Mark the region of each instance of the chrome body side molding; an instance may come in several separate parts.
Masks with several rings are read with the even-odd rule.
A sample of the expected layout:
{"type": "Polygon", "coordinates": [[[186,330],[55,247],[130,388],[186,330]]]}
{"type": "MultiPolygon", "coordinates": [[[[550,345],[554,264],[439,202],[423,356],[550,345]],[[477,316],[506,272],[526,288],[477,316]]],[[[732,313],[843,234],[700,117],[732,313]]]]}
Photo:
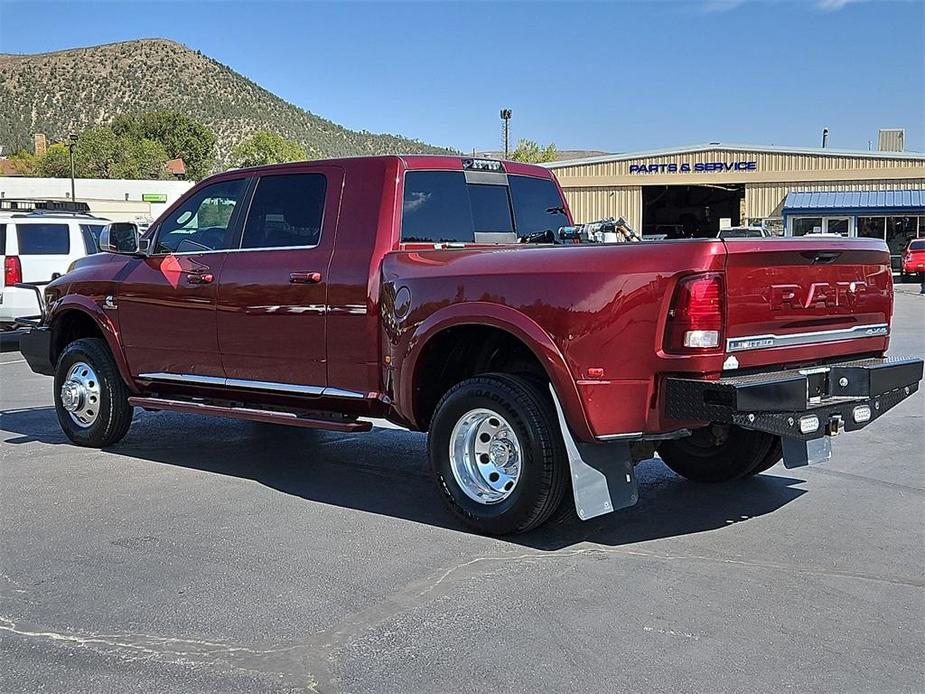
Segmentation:
{"type": "Polygon", "coordinates": [[[871,324],[842,329],[817,331],[782,335],[769,334],[744,337],[728,338],[726,342],[726,353],[816,344],[862,338],[885,336],[889,334],[889,326],[885,324],[871,324]]]}
{"type": "Polygon", "coordinates": [[[163,372],[150,372],[136,375],[138,379],[146,381],[158,381],[193,384],[273,392],[278,392],[302,395],[331,397],[353,399],[365,399],[368,394],[339,388],[242,379],[163,372]]]}

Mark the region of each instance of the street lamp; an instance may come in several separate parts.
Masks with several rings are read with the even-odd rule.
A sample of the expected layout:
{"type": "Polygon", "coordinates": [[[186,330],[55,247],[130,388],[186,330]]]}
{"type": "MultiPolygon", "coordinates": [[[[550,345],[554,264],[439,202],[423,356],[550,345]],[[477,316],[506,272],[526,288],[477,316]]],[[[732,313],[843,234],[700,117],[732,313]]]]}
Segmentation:
{"type": "Polygon", "coordinates": [[[71,190],[71,199],[72,203],[75,202],[75,162],[74,151],[77,144],[78,136],[76,133],[70,133],[68,140],[68,146],[70,158],[70,168],[71,190]]]}
{"type": "Polygon", "coordinates": [[[507,159],[509,152],[509,123],[513,112],[510,109],[502,108],[500,114],[503,124],[503,138],[504,158],[507,159]]]}

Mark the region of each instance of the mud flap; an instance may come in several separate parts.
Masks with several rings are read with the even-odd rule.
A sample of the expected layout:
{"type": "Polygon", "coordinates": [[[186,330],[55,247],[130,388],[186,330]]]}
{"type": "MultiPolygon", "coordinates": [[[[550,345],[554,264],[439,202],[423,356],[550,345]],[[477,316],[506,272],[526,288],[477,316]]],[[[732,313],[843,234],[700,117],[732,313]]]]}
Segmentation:
{"type": "Polygon", "coordinates": [[[634,505],[638,499],[638,490],[629,443],[619,442],[596,444],[586,444],[575,441],[570,432],[560,403],[554,389],[550,387],[569,462],[571,479],[576,511],[581,520],[587,520],[616,510],[634,505]]]}
{"type": "Polygon", "coordinates": [[[785,468],[792,469],[798,467],[825,462],[831,458],[831,439],[828,435],[806,441],[790,437],[782,437],[783,460],[785,468]]]}

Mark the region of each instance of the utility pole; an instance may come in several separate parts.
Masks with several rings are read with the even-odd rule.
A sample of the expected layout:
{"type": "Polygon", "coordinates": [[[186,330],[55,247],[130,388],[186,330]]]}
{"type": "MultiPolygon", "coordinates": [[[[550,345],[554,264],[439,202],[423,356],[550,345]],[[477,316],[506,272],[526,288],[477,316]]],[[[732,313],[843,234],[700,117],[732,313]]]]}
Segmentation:
{"type": "Polygon", "coordinates": [[[70,157],[70,168],[71,190],[71,201],[72,203],[76,201],[75,194],[75,160],[74,151],[77,144],[78,134],[74,133],[69,135],[69,140],[68,145],[70,157]]]}
{"type": "Polygon", "coordinates": [[[507,159],[509,152],[509,123],[513,112],[509,109],[502,108],[500,112],[500,116],[503,122],[503,142],[504,158],[507,159]]]}

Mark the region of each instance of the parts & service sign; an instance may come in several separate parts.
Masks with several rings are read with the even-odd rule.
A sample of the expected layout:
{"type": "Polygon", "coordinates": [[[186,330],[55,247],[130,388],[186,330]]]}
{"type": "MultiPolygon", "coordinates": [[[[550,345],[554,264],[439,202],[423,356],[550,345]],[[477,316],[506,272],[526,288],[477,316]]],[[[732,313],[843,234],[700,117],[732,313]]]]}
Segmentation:
{"type": "Polygon", "coordinates": [[[654,174],[677,173],[715,173],[746,172],[758,170],[757,161],[731,161],[726,162],[672,163],[632,163],[629,167],[629,174],[654,174]]]}

